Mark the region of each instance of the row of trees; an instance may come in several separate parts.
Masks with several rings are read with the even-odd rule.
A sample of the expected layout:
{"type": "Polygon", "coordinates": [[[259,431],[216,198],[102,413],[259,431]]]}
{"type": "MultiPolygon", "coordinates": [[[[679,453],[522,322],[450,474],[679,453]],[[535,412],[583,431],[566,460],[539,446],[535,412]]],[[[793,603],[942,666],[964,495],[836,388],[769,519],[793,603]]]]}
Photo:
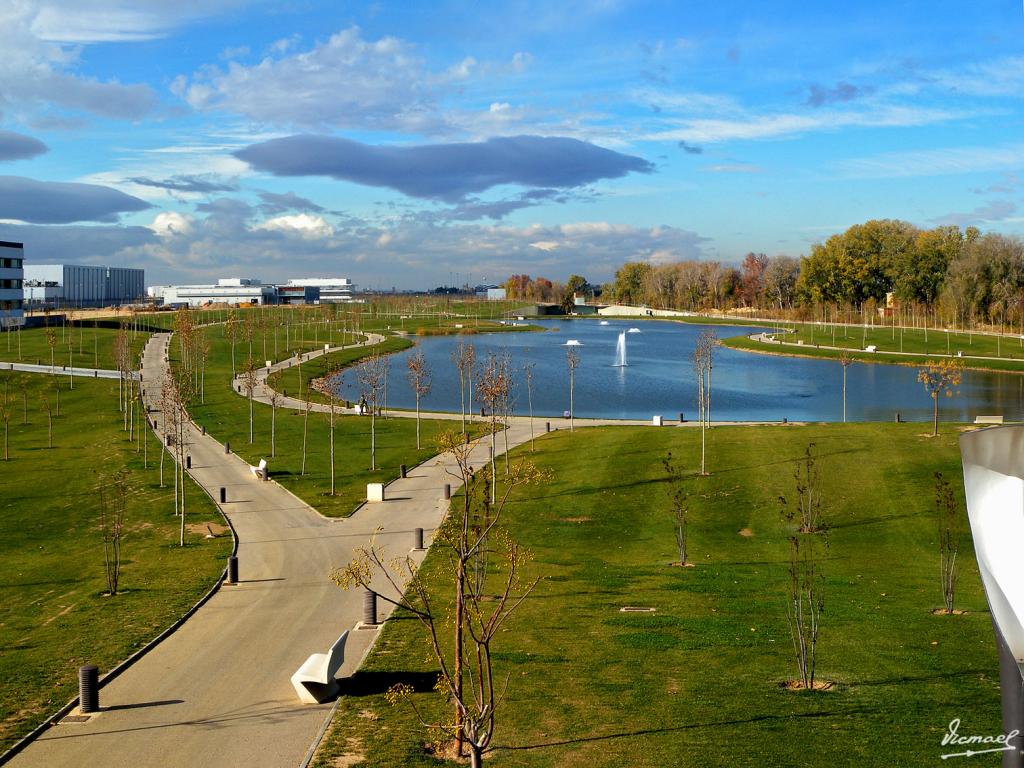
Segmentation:
{"type": "Polygon", "coordinates": [[[812,246],[809,255],[800,258],[749,252],[738,266],[716,261],[687,260],[663,264],[640,261],[625,263],[617,270],[613,281],[598,288],[576,274],[564,285],[545,279],[514,274],[505,284],[510,298],[568,303],[574,293],[600,297],[602,301],[689,311],[749,308],[809,319],[819,316],[824,307],[874,311],[891,301],[895,306],[935,324],[966,326],[981,323],[1021,325],[1024,321],[1024,243],[1018,238],[948,225],[925,230],[900,220],[869,220],[812,246]]]}

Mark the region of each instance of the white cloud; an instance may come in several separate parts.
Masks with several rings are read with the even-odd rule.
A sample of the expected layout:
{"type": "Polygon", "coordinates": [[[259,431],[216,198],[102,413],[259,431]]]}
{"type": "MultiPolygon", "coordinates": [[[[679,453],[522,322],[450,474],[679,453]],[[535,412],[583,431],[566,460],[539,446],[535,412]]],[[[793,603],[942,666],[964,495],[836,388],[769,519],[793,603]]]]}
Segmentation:
{"type": "Polygon", "coordinates": [[[149,228],[158,235],[162,237],[169,237],[177,235],[187,235],[191,234],[193,227],[193,217],[175,212],[161,212],[154,219],[149,228]]]}
{"type": "Polygon", "coordinates": [[[281,232],[287,234],[297,235],[305,239],[321,239],[330,237],[334,234],[334,230],[323,217],[304,213],[289,215],[284,215],[268,219],[259,224],[254,228],[281,232]]]}
{"type": "Polygon", "coordinates": [[[113,0],[42,0],[38,2],[14,2],[32,10],[31,31],[41,40],[64,43],[82,43],[144,41],[166,36],[175,28],[191,21],[211,17],[231,8],[236,8],[246,4],[246,0],[113,0]]]}
{"type": "Polygon", "coordinates": [[[537,241],[535,242],[529,243],[529,246],[536,249],[547,252],[555,250],[559,247],[559,243],[554,241],[537,241]]]}

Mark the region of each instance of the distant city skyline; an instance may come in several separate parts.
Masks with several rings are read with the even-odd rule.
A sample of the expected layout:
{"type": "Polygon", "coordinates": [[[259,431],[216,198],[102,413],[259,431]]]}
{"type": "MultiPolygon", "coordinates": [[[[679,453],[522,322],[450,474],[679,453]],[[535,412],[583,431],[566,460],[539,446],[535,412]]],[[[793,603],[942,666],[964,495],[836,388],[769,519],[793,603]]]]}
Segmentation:
{"type": "Polygon", "coordinates": [[[428,288],[454,281],[499,282],[515,272],[561,280],[576,272],[599,284],[626,260],[712,259],[735,263],[748,251],[801,256],[824,237],[871,218],[901,218],[921,227],[953,224],[1018,235],[1024,232],[1024,56],[1020,51],[1024,14],[1020,3],[717,3],[638,2],[376,3],[353,7],[314,0],[288,4],[241,0],[14,0],[0,6],[0,240],[25,242],[25,261],[145,267],[149,284],[211,282],[219,277],[254,276],[270,282],[300,275],[349,277],[364,288],[428,288]]]}

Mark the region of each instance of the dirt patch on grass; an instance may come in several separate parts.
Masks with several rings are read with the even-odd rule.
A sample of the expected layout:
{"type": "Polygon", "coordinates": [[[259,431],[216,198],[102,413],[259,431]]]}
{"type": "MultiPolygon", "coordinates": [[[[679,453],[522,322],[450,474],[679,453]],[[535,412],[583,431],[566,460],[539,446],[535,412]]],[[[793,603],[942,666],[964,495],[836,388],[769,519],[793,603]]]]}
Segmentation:
{"type": "Polygon", "coordinates": [[[931,611],[932,615],[942,616],[951,615],[956,615],[958,616],[967,614],[968,612],[964,610],[958,609],[954,609],[951,613],[947,612],[945,608],[936,608],[931,611]]]}
{"type": "MultiPolygon", "coordinates": [[[[797,680],[788,680],[780,684],[780,687],[790,691],[798,691],[809,690],[809,687],[804,685],[803,681],[797,680]]],[[[825,691],[834,689],[835,685],[833,681],[814,680],[812,687],[814,691],[825,691]]]]}
{"type": "Polygon", "coordinates": [[[195,535],[206,536],[212,533],[214,537],[219,537],[228,534],[229,528],[223,524],[215,523],[206,523],[198,524],[194,523],[185,525],[188,533],[195,535]]]}
{"type": "Polygon", "coordinates": [[[683,562],[676,561],[671,563],[670,562],[671,567],[689,568],[696,568],[695,563],[691,562],[681,563],[683,562]]]}
{"type": "Polygon", "coordinates": [[[45,626],[57,619],[66,615],[75,607],[75,604],[71,604],[66,607],[62,610],[56,614],[50,617],[43,622],[42,626],[45,626]]]}
{"type": "Polygon", "coordinates": [[[587,516],[577,516],[571,517],[562,518],[563,522],[568,522],[579,523],[588,522],[592,521],[592,518],[587,516]]]}
{"type": "Polygon", "coordinates": [[[738,531],[738,535],[747,538],[751,537],[754,535],[753,531],[749,528],[743,528],[738,531]]]}
{"type": "Polygon", "coordinates": [[[346,739],[346,752],[340,755],[334,757],[331,764],[333,768],[350,768],[364,761],[366,757],[363,747],[362,740],[356,737],[350,737],[346,739]]]}

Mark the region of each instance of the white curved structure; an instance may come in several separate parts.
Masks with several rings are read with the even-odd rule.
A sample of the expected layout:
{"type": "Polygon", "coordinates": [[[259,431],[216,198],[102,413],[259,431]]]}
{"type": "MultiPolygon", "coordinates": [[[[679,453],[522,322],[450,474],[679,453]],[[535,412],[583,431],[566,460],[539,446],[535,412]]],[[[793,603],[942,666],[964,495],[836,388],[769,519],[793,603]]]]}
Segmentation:
{"type": "Polygon", "coordinates": [[[966,433],[960,439],[968,513],[980,572],[993,617],[1018,665],[1024,667],[1024,559],[1021,555],[1024,544],[1024,426],[990,428],[966,433]]]}
{"type": "Polygon", "coordinates": [[[1000,660],[1000,680],[1003,732],[1008,737],[1002,760],[1003,768],[1020,768],[1024,763],[1019,734],[1024,731],[1024,558],[1020,555],[1024,540],[1024,425],[981,429],[963,434],[960,440],[968,514],[980,573],[991,612],[1000,660]]]}

